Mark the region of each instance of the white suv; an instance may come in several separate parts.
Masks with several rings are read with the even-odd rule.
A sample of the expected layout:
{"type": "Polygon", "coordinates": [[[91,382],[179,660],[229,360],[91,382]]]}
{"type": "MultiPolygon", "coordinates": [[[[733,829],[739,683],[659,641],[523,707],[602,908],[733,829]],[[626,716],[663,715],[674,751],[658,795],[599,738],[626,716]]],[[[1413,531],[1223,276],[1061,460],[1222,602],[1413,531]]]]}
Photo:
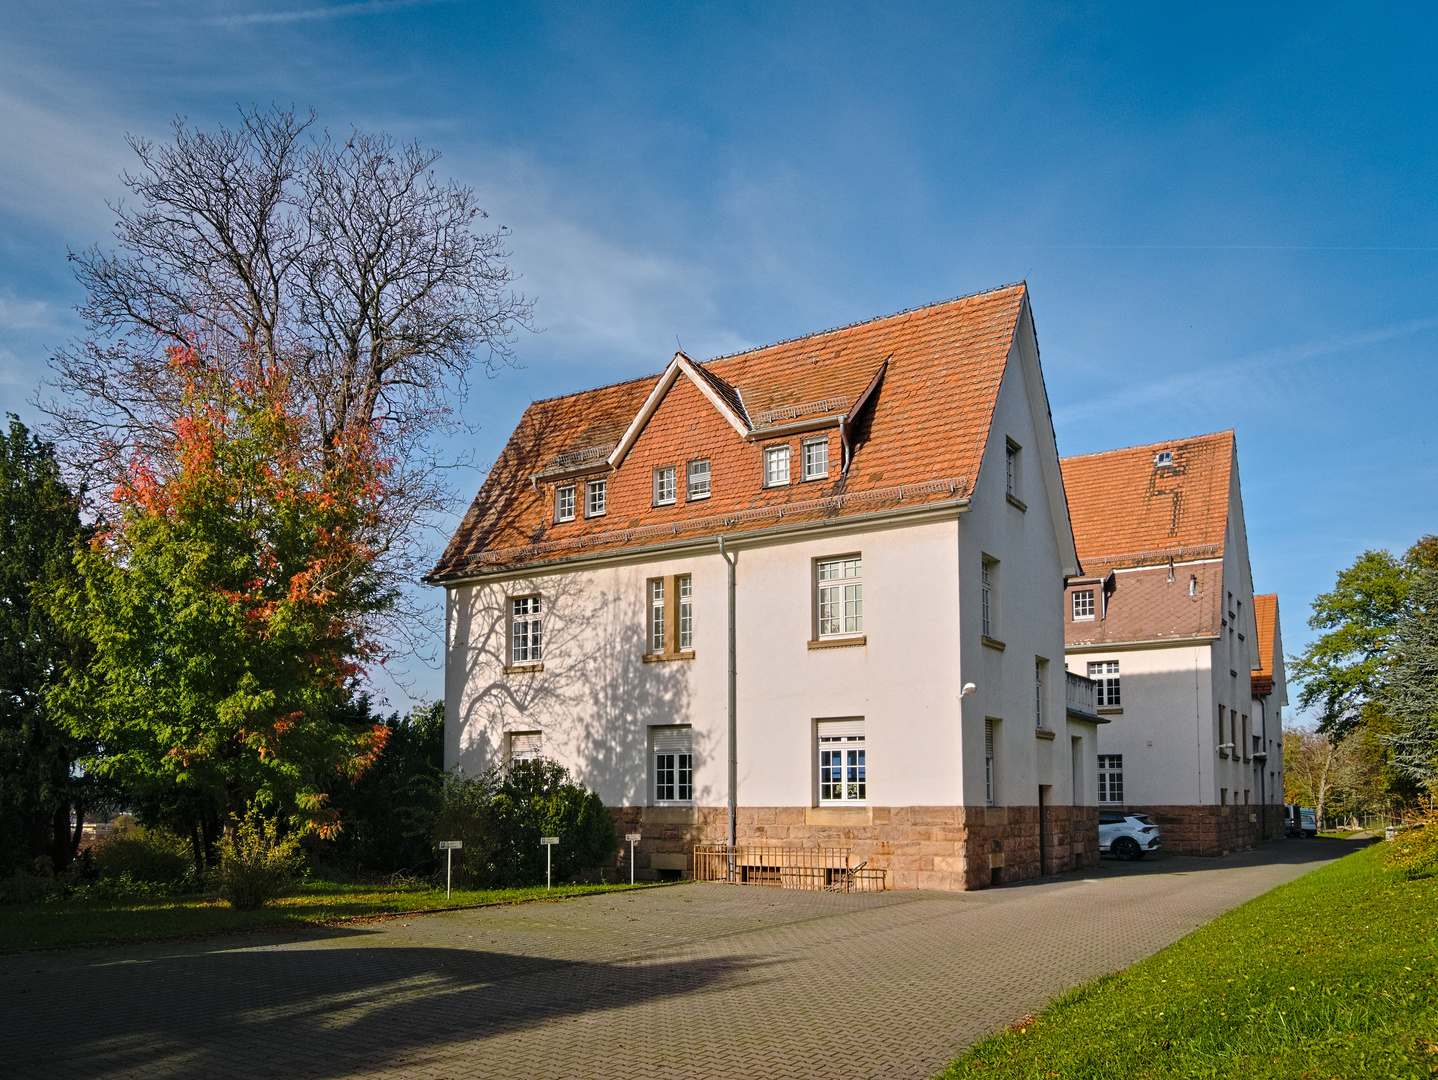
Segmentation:
{"type": "Polygon", "coordinates": [[[1159,827],[1146,815],[1123,811],[1101,811],[1099,813],[1099,831],[1100,851],[1110,853],[1119,859],[1126,861],[1140,859],[1144,854],[1161,850],[1159,827]]]}

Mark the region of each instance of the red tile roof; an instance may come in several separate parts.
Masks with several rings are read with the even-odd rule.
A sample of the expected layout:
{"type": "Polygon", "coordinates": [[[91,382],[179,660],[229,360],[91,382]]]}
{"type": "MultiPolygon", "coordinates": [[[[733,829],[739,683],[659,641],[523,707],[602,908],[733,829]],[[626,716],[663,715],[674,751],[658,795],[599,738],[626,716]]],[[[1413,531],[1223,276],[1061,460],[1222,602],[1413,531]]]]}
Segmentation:
{"type": "Polygon", "coordinates": [[[1086,647],[1138,642],[1162,642],[1215,636],[1221,620],[1222,563],[1205,562],[1176,567],[1171,580],[1167,565],[1126,569],[1116,573],[1110,585],[1107,616],[1101,618],[1104,586],[1096,581],[1069,586],[1064,611],[1066,648],[1086,647]],[[1081,590],[1095,591],[1095,619],[1074,620],[1072,594],[1081,590]]]}
{"type": "Polygon", "coordinates": [[[829,442],[829,476],[825,481],[798,482],[801,434],[744,440],[688,377],[680,374],[614,472],[603,463],[639,413],[661,374],[533,403],[525,413],[429,579],[433,581],[487,568],[653,544],[683,536],[709,535],[772,523],[812,520],[966,496],[974,489],[1000,384],[1027,291],[1022,283],[695,364],[710,387],[753,431],[846,411],[855,405],[882,369],[882,381],[848,430],[853,454],[848,477],[840,476],[841,449],[837,429],[824,428],[829,442]],[[608,510],[602,518],[553,521],[554,478],[583,469],[608,481],[608,510]],[[769,490],[760,486],[763,448],[782,443],[790,445],[795,483],[769,490]],[[712,497],[688,504],[684,497],[684,462],[706,456],[712,461],[712,497]],[[679,498],[675,506],[652,506],[652,469],[671,464],[679,468],[679,498]]]}
{"type": "Polygon", "coordinates": [[[1264,696],[1272,692],[1274,683],[1274,656],[1278,640],[1278,597],[1276,593],[1253,596],[1259,658],[1259,667],[1251,675],[1253,696],[1264,696]]]}
{"type": "Polygon", "coordinates": [[[1170,557],[1202,558],[1222,556],[1228,519],[1231,469],[1234,455],[1234,432],[1230,431],[1062,459],[1061,467],[1076,544],[1086,574],[1100,576],[1112,567],[1167,562],[1170,557]],[[1157,464],[1160,454],[1172,454],[1170,464],[1157,464]]]}

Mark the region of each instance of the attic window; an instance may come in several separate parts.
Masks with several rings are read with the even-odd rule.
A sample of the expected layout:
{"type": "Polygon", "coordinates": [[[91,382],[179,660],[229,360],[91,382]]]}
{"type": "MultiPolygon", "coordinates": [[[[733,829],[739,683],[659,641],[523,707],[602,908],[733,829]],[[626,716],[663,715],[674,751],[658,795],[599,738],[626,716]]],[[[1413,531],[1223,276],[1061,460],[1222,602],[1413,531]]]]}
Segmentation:
{"type": "Polygon", "coordinates": [[[1197,596],[1197,582],[1196,575],[1191,575],[1189,585],[1189,596],[1197,596]]]}
{"type": "Polygon", "coordinates": [[[1154,460],[1154,464],[1155,468],[1168,467],[1173,465],[1173,451],[1164,451],[1158,453],[1154,460]]]}

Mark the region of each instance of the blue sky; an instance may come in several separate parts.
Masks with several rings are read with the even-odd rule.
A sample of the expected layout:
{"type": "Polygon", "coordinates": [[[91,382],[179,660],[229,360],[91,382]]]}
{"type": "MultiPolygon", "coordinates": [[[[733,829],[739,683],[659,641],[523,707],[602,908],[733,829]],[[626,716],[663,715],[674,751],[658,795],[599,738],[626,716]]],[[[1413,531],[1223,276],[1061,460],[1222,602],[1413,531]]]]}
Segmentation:
{"type": "MultiPolygon", "coordinates": [[[[80,331],[66,250],[107,240],[129,134],[162,138],[176,113],[204,126],[233,119],[237,104],[314,106],[329,129],[376,128],[442,150],[441,172],[474,186],[495,222],[512,229],[513,260],[544,329],[517,342],[523,368],[476,380],[464,410],[478,459],[491,460],[529,399],[659,370],[677,345],[702,358],[1027,278],[1061,452],[1072,454],[1236,427],[1255,585],[1280,592],[1289,652],[1305,643],[1308,602],[1366,547],[1403,548],[1438,525],[1434,441],[1438,340],[1438,121],[1434,13],[1428,6],[1068,4],[951,5],[475,4],[457,2],[3,3],[0,72],[0,406],[36,423],[31,399],[52,349],[80,331]]],[[[411,663],[407,685],[421,697],[440,693],[438,673],[411,663]]]]}

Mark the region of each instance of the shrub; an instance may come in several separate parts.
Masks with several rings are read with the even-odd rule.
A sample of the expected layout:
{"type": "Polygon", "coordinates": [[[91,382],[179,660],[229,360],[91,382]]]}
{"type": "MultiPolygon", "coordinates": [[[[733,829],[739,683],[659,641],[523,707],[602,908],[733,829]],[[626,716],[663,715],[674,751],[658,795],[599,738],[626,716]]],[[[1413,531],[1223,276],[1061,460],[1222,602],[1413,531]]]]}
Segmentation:
{"type": "Polygon", "coordinates": [[[278,896],[296,874],[304,859],[297,836],[280,837],[276,824],[266,821],[257,808],[251,808],[244,819],[237,824],[232,837],[226,837],[219,843],[221,866],[221,896],[239,911],[256,909],[278,896]]]}
{"type": "Polygon", "coordinates": [[[454,774],[446,778],[434,833],[435,840],[461,839],[464,843],[462,881],[479,886],[520,886],[541,883],[545,877],[545,853],[539,839],[547,834],[561,838],[552,851],[554,880],[569,881],[585,871],[611,864],[620,845],[613,818],[597,794],[575,782],[563,766],[548,760],[516,761],[504,774],[493,768],[477,778],[454,774]]]}
{"type": "Polygon", "coordinates": [[[1411,879],[1433,876],[1438,873],[1438,811],[1431,807],[1426,813],[1413,819],[1397,833],[1393,842],[1387,845],[1386,864],[1411,879]]]}
{"type": "Polygon", "coordinates": [[[92,851],[93,865],[100,878],[116,881],[127,875],[131,881],[175,884],[193,875],[194,852],[189,842],[165,830],[137,828],[113,836],[96,845],[92,851]]]}

